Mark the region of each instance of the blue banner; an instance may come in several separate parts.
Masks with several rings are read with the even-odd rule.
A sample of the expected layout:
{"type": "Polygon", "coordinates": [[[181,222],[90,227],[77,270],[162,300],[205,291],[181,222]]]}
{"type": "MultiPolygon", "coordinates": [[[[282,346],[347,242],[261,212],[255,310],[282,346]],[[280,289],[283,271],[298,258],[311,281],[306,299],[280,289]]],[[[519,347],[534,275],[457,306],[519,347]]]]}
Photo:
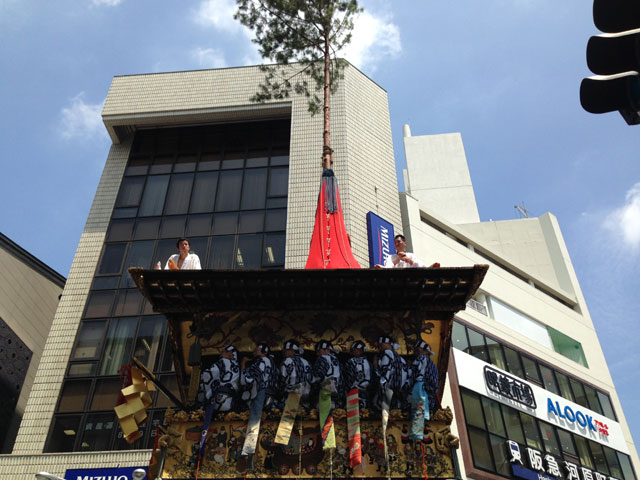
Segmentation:
{"type": "Polygon", "coordinates": [[[147,467],[122,467],[120,468],[109,468],[87,469],[67,469],[65,473],[65,480],[133,480],[133,475],[134,470],[141,468],[147,471],[147,467]]]}
{"type": "Polygon", "coordinates": [[[372,212],[368,212],[366,217],[367,219],[367,226],[370,269],[376,265],[384,265],[386,258],[391,255],[396,253],[394,245],[394,228],[392,224],[372,212]]]}
{"type": "Polygon", "coordinates": [[[527,480],[556,480],[556,478],[552,476],[521,467],[521,466],[513,464],[512,467],[512,472],[516,477],[527,480]]]}

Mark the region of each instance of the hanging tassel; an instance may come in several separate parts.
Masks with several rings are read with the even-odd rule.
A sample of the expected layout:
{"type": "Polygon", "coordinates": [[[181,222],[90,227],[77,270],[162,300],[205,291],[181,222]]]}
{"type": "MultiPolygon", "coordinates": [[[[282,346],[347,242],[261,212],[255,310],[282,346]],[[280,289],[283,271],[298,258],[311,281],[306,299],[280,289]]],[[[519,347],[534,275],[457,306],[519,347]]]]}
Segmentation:
{"type": "Polygon", "coordinates": [[[302,443],[303,431],[302,418],[299,424],[299,456],[298,460],[299,464],[299,474],[298,478],[301,479],[302,475],[302,443]]]}
{"type": "Polygon", "coordinates": [[[325,190],[325,211],[332,214],[336,212],[338,208],[337,199],[337,180],[332,169],[328,168],[323,171],[322,178],[323,187],[325,190]]]}
{"type": "Polygon", "coordinates": [[[424,479],[427,480],[428,480],[427,468],[426,465],[424,453],[424,446],[422,440],[420,443],[421,448],[422,460],[423,469],[424,479]]]}

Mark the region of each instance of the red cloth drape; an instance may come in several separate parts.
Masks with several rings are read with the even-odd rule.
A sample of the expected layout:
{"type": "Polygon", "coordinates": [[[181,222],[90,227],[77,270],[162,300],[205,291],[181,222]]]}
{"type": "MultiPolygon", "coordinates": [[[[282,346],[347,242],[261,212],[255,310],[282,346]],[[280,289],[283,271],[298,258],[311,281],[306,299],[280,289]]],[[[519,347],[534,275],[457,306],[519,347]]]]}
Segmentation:
{"type": "Polygon", "coordinates": [[[361,268],[352,252],[344,221],[337,185],[332,171],[328,176],[326,170],[322,178],[315,219],[315,223],[309,253],[305,269],[313,269],[361,268]],[[332,202],[337,207],[332,214],[327,206],[332,202]]]}

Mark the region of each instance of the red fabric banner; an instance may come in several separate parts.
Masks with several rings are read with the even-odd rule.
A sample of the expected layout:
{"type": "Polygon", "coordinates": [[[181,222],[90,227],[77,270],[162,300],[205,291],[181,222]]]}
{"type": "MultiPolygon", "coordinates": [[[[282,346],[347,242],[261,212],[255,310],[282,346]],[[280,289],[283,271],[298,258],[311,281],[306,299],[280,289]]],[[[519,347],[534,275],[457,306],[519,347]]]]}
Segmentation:
{"type": "Polygon", "coordinates": [[[309,254],[305,268],[314,269],[361,268],[351,250],[350,242],[345,225],[337,185],[335,178],[330,170],[326,170],[322,177],[320,190],[309,254]],[[333,212],[331,206],[337,207],[333,212]]]}

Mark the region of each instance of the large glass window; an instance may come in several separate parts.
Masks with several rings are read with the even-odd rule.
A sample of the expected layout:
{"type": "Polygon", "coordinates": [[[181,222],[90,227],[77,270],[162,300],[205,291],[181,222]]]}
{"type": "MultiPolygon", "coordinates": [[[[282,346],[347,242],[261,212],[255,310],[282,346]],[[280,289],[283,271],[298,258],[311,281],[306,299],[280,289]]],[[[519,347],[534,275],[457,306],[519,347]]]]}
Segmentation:
{"type": "Polygon", "coordinates": [[[565,461],[577,464],[579,468],[586,468],[604,475],[626,480],[636,480],[630,461],[629,456],[572,432],[545,422],[523,412],[489,398],[460,387],[469,444],[475,467],[508,478],[513,478],[507,447],[507,440],[516,442],[519,447],[524,468],[529,467],[529,456],[525,449],[531,448],[543,455],[550,455],[555,458],[556,463],[562,467],[565,461]]]}
{"type": "Polygon", "coordinates": [[[458,321],[454,321],[452,333],[452,343],[453,347],[480,358],[527,381],[532,382],[564,398],[603,415],[617,422],[609,396],[576,378],[558,371],[492,338],[464,325],[458,321]],[[488,360],[485,359],[485,349],[488,353],[488,360]],[[486,349],[482,347],[486,344],[486,349]]]}
{"type": "MultiPolygon", "coordinates": [[[[159,262],[163,268],[169,256],[177,252],[176,240],[183,235],[190,239],[192,253],[198,254],[203,269],[284,268],[287,209],[290,120],[269,121],[140,131],[136,133],[85,309],[46,446],[47,451],[88,451],[150,447],[155,429],[150,427],[142,430],[144,437],[131,446],[124,441],[118,428],[108,424],[121,387],[119,370],[134,355],[156,373],[161,380],[179,396],[165,318],[154,313],[135,287],[128,272],[129,267],[151,268],[159,262]]],[[[147,414],[157,423],[170,403],[161,394],[147,414]]]]}

